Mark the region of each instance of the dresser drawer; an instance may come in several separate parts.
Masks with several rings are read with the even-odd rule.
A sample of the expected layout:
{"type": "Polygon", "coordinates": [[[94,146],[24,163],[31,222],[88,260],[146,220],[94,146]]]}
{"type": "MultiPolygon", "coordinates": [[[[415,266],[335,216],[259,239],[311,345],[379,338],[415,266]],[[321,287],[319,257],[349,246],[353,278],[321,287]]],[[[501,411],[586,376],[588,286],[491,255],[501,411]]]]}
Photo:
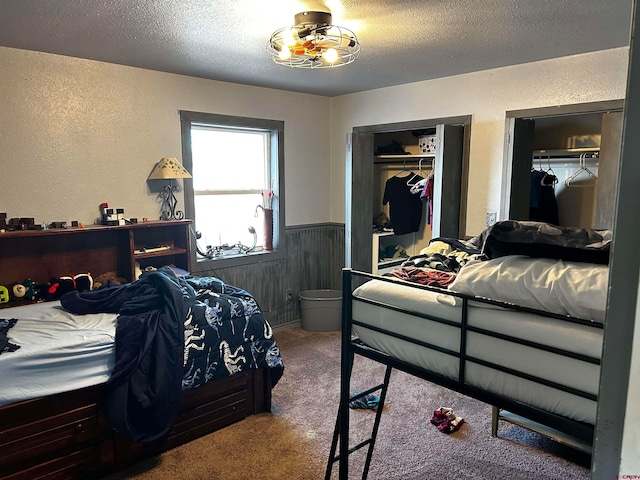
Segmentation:
{"type": "Polygon", "coordinates": [[[105,442],[104,444],[96,445],[70,453],[62,457],[56,458],[36,464],[32,463],[22,469],[6,475],[3,468],[0,474],[0,479],[5,480],[61,480],[94,479],[102,476],[109,472],[110,468],[104,466],[104,461],[105,457],[113,456],[112,449],[112,442],[105,442]]]}
{"type": "Polygon", "coordinates": [[[4,464],[7,458],[13,463],[17,463],[33,458],[46,456],[50,453],[90,442],[98,437],[100,429],[96,405],[85,407],[44,419],[32,422],[21,426],[8,429],[0,432],[0,458],[4,464]]]}
{"type": "Polygon", "coordinates": [[[83,471],[95,471],[98,465],[104,463],[108,469],[113,466],[113,432],[105,423],[99,409],[96,394],[100,392],[101,388],[90,388],[44,398],[26,401],[0,408],[0,478],[77,478],[83,471]]]}

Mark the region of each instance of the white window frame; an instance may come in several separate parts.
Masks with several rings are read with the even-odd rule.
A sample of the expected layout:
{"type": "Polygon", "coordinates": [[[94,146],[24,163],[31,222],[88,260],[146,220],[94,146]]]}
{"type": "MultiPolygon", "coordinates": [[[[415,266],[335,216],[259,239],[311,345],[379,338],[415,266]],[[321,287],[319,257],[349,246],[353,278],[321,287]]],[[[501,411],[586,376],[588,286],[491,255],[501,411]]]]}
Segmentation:
{"type": "MultiPolygon", "coordinates": [[[[228,255],[211,258],[206,258],[197,254],[195,233],[192,237],[192,263],[194,272],[251,264],[267,260],[276,260],[286,257],[284,229],[284,121],[250,118],[189,111],[180,111],[183,164],[188,171],[193,172],[193,161],[191,147],[191,130],[193,126],[199,127],[206,126],[217,128],[235,130],[253,130],[269,133],[269,176],[268,181],[273,187],[274,196],[272,204],[273,212],[273,251],[262,250],[236,255],[228,255]]],[[[185,182],[184,195],[186,218],[192,219],[195,225],[195,207],[193,182],[185,182]]],[[[237,193],[229,191],[224,193],[237,193]]]]}

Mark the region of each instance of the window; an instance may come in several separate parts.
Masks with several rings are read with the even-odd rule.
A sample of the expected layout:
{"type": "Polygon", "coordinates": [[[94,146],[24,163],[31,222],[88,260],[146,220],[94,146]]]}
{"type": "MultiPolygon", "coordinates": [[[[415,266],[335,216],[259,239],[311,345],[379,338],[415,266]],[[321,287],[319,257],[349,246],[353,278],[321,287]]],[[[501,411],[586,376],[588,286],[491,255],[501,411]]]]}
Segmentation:
{"type": "Polygon", "coordinates": [[[193,177],[193,182],[185,182],[185,200],[187,217],[193,219],[196,236],[196,261],[201,262],[216,262],[216,267],[244,264],[264,259],[264,255],[279,257],[283,256],[282,227],[283,197],[282,193],[283,151],[284,122],[193,112],[181,111],[183,158],[184,165],[193,177]],[[269,226],[272,226],[273,236],[268,236],[269,226]]]}

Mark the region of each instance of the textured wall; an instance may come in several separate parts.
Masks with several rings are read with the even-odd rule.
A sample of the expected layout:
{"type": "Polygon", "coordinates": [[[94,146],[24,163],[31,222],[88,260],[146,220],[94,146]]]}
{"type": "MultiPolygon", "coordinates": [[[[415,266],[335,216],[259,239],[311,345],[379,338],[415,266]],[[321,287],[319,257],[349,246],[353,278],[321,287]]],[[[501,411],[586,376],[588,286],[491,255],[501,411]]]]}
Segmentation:
{"type": "Polygon", "coordinates": [[[627,78],[628,48],[616,49],[501,68],[336,97],[332,99],[331,121],[332,195],[332,221],[345,222],[345,139],[354,127],[464,115],[472,114],[467,219],[467,235],[480,234],[485,225],[485,212],[499,211],[504,157],[506,111],[570,104],[619,99],[624,98],[627,78]]]}
{"type": "Polygon", "coordinates": [[[213,81],[49,54],[0,47],[0,156],[3,186],[0,190],[0,212],[6,212],[9,217],[35,217],[38,222],[79,220],[84,223],[93,223],[100,214],[99,203],[108,202],[110,206],[124,208],[126,216],[158,218],[159,212],[155,194],[149,192],[146,180],[154,164],[162,157],[182,157],[178,109],[279,120],[285,121],[286,224],[291,225],[327,222],[330,216],[330,200],[326,190],[330,180],[329,145],[329,98],[213,81]]]}

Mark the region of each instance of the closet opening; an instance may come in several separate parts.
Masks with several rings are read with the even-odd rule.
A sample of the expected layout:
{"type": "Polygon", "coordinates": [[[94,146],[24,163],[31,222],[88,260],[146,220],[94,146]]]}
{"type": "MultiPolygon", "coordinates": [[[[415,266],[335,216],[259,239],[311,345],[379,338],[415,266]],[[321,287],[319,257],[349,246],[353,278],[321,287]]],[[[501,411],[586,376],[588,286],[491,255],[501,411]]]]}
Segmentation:
{"type": "Polygon", "coordinates": [[[500,218],[505,219],[543,221],[561,226],[603,229],[612,229],[613,223],[622,131],[623,100],[610,101],[507,112],[506,145],[506,156],[500,218]]]}
{"type": "Polygon", "coordinates": [[[361,127],[356,127],[347,139],[346,246],[346,265],[357,270],[380,274],[394,268],[427,246],[431,238],[441,237],[460,238],[464,236],[466,203],[470,116],[457,117],[361,127]]]}

